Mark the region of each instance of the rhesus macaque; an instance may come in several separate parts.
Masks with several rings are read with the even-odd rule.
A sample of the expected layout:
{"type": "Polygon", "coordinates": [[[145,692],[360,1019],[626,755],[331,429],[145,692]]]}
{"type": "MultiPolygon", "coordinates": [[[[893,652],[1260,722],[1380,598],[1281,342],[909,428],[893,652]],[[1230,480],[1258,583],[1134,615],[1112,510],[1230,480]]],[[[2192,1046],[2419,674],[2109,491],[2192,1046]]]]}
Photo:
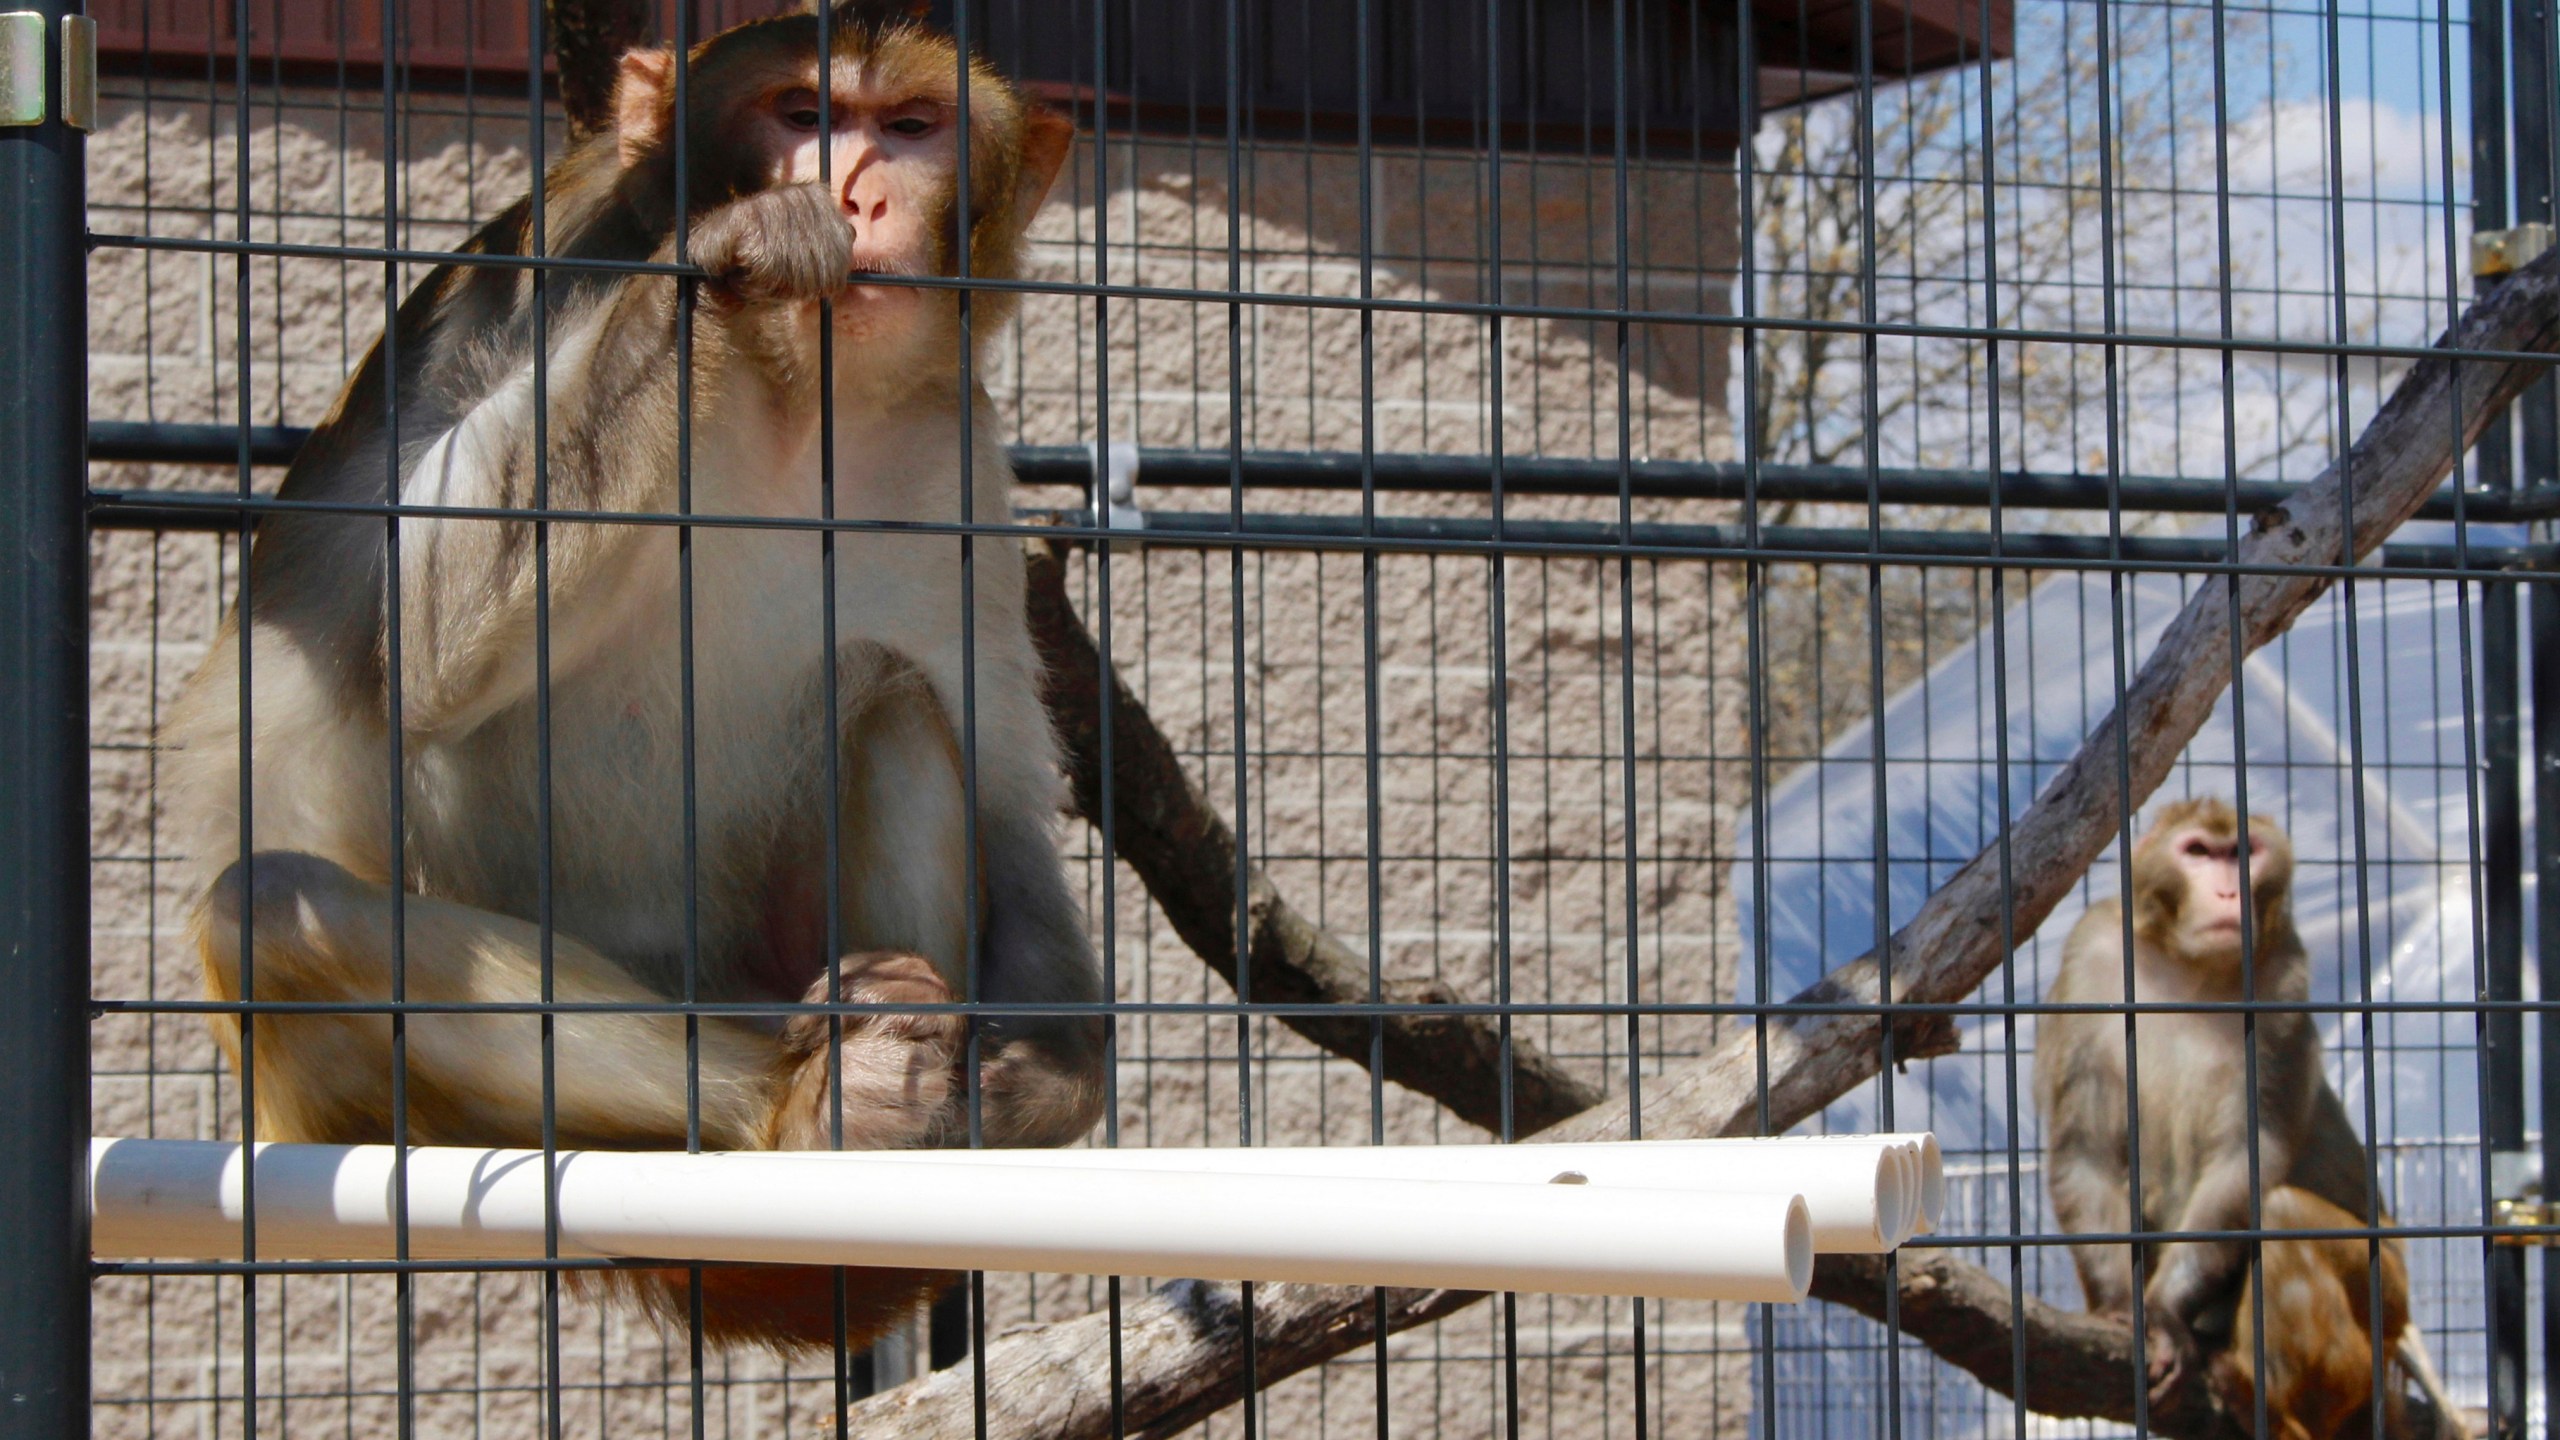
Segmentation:
{"type": "MultiPolygon", "coordinates": [[[[1102,1103],[1102,1036],[1098,971],[1053,835],[1063,791],[1026,625],[1021,548],[980,540],[969,596],[954,535],[840,534],[829,650],[820,535],[811,529],[617,523],[512,521],[307,511],[267,515],[248,560],[244,596],[168,721],[170,817],[203,872],[194,922],[211,995],[220,1001],[588,1003],[748,1002],[772,1012],[702,1016],[693,1056],[682,1016],[587,1010],[558,1015],[549,1095],[534,1014],[414,1012],[405,1020],[405,1135],[411,1142],[537,1146],[549,1102],[563,1147],[896,1148],[968,1142],[966,1030],[955,1012],[795,1013],[806,1002],[930,1005],[962,997],[1059,1009],[980,1022],[981,1139],[992,1146],[1057,1145],[1082,1136],[1102,1103]],[[975,821],[964,787],[964,606],[974,606],[975,821]]],[[[931,523],[1010,518],[1011,471],[984,392],[960,393],[964,339],[956,294],[863,279],[954,274],[1015,275],[1023,233],[1071,148],[1072,127],[973,65],[966,233],[960,225],[961,68],[953,43],[886,5],[855,0],[834,10],[825,67],[814,13],[748,23],[694,47],[680,116],[673,51],[642,48],[622,59],[612,124],[552,168],[542,253],[593,261],[690,261],[708,273],[692,303],[669,275],[448,265],[415,289],[283,482],[289,500],[438,506],[797,518],[822,515],[821,417],[831,417],[834,514],[931,523]],[[821,300],[833,302],[833,391],[820,394],[821,300]]],[[[217,1021],[235,1065],[248,1055],[260,1139],[380,1143],[394,1138],[393,1022],[379,1012],[217,1021]]],[[[832,1271],[730,1267],[705,1271],[705,1322],[717,1338],[811,1346],[835,1337],[832,1271]]],[[[850,1340],[864,1344],[948,1279],[919,1271],[855,1270],[848,1279],[850,1340]]],[[[529,199],[467,242],[481,255],[535,253],[529,199]]],[[[620,1281],[671,1314],[686,1308],[685,1271],[620,1281]]],[[[974,334],[996,332],[1009,307],[979,294],[974,334]]]]}
{"type": "MultiPolygon", "coordinates": [[[[2241,1013],[2205,1011],[2138,1016],[2142,1214],[2132,1212],[2124,1018],[2103,1012],[2044,1015],[2037,1043],[2036,1094],[2046,1131],[2048,1189],[2066,1233],[2245,1231],[2252,1228],[2362,1228],[2367,1210],[2367,1157],[2322,1069],[2320,1036],[2306,1012],[2261,1012],[2256,1018],[2256,1161],[2265,1199],[2252,1227],[2248,1049],[2241,1013]]],[[[2291,843],[2270,819],[2252,815],[2244,847],[2233,806],[2210,797],[2168,805],[2132,855],[2133,1001],[2148,1004],[2305,1000],[2309,961],[2290,919],[2291,843]],[[2244,982],[2244,934],[2254,945],[2244,982]]],[[[2333,1241],[2273,1241],[2263,1244],[2271,1421],[2281,1433],[2327,1440],[2339,1419],[2369,1404],[2372,1383],[2366,1245],[2357,1240],[2351,1262],[2333,1241]],[[2348,1354],[2364,1356],[2356,1385],[2336,1380],[2348,1354]],[[2356,1293],[2352,1308],[2325,1303],[2341,1284],[2356,1293]]],[[[2143,1305],[2152,1393],[2160,1398],[2211,1354],[2207,1378],[2253,1385],[2254,1343],[2244,1299],[2249,1245],[2237,1239],[2163,1241],[2149,1252],[2145,1290],[2136,1296],[2133,1247],[2114,1241],[2072,1247],[2089,1309],[2123,1316],[2143,1305]]],[[[2126,1004],[2125,915],[2119,900],[2092,904],[2067,939],[2049,1003],[2126,1004]]],[[[2384,1245],[2383,1343],[2447,1417],[2453,1413],[2407,1315],[2406,1281],[2396,1244],[2384,1245]]],[[[2243,1388],[2234,1412],[2252,1413],[2243,1388]]]]}
{"type": "MultiPolygon", "coordinates": [[[[2405,1264],[2396,1238],[2371,1247],[2363,1238],[2273,1240],[2262,1245],[2266,1412],[2274,1440],[2322,1440],[2339,1434],[2369,1434],[2375,1375],[2374,1262],[2379,1262],[2383,1355],[2394,1356],[2409,1337],[2405,1264]]],[[[2245,1273],[2232,1313],[2233,1331],[2206,1363],[2210,1383],[2245,1428],[2254,1424],[2258,1380],[2252,1319],[2253,1287],[2245,1273]]],[[[2363,1221],[2305,1189],[2287,1185],[2269,1190],[2261,1207],[2262,1228],[2273,1230],[2355,1230],[2363,1221]]],[[[2386,1387],[2384,1435],[2403,1433],[2399,1394],[2386,1387]]]]}

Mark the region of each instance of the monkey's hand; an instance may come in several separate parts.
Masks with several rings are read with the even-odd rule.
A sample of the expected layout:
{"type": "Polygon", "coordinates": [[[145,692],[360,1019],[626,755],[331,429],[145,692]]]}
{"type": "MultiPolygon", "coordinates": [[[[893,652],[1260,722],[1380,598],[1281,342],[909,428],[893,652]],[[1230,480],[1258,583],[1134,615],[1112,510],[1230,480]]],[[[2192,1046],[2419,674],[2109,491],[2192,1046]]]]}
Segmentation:
{"type": "Polygon", "coordinates": [[[714,296],[736,303],[785,302],[819,298],[843,287],[851,270],[854,230],[827,189],[813,183],[777,186],[741,198],[708,213],[691,231],[690,258],[709,274],[714,296]]]}
{"type": "Polygon", "coordinates": [[[2151,1402],[2163,1404],[2187,1376],[2198,1370],[2199,1348],[2191,1326],[2170,1308],[2155,1302],[2145,1306],[2147,1370],[2151,1402]]]}
{"type": "Polygon", "coordinates": [[[987,1146],[1003,1148],[1043,1148],[1070,1145],[1083,1138],[1101,1118],[1105,1101],[1100,1037],[1074,1034],[1075,1027],[1060,1026],[1050,1034],[1013,1039],[998,1046],[981,1065],[982,1131],[987,1146]]]}

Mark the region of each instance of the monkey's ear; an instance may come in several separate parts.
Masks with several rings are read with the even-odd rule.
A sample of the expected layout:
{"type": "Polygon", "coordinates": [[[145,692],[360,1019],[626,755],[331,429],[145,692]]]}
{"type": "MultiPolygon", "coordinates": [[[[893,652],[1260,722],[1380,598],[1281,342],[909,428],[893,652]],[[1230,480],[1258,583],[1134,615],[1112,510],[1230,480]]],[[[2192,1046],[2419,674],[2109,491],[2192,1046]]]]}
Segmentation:
{"type": "Polygon", "coordinates": [[[620,158],[627,167],[666,144],[672,123],[672,85],[675,58],[671,49],[643,47],[629,50],[620,59],[613,103],[620,158]]]}
{"type": "Polygon", "coordinates": [[[1027,227],[1036,215],[1073,147],[1074,123],[1057,110],[1035,104],[1026,106],[1021,158],[1017,177],[1013,211],[1018,225],[1027,227]]]}

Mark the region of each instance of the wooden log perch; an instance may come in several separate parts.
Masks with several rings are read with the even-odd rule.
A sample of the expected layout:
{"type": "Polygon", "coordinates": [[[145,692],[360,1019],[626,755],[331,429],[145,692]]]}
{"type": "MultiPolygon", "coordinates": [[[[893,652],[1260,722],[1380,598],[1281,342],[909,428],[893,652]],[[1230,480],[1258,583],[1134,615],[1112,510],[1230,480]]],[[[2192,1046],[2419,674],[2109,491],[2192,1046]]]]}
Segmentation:
{"type": "MultiPolygon", "coordinates": [[[[1999,1393],[2023,1400],[2027,1408],[2043,1415],[2134,1423],[2144,1367],[2129,1324],[2048,1304],[2029,1293],[2014,1315],[2009,1281],[1941,1250],[1905,1248],[1890,1273],[1899,1279],[1899,1325],[1940,1357],[1999,1393]],[[2018,1355],[2023,1351],[2024,1394],[2018,1394],[2018,1355]]],[[[1887,1320],[1885,1256],[1819,1256],[1811,1292],[1815,1298],[1847,1307],[1881,1323],[1887,1320]]],[[[2246,1432],[2201,1383],[2188,1383],[2149,1410],[2149,1424],[2160,1434],[2191,1440],[2245,1440],[2246,1432]]]]}
{"type": "MultiPolygon", "coordinates": [[[[1125,1304],[1120,1330],[1123,1433],[1139,1437],[1170,1435],[1243,1398],[1245,1309],[1237,1287],[1182,1280],[1125,1304]]],[[[1106,1437],[1112,1435],[1111,1316],[1098,1312],[1070,1320],[1023,1327],[990,1342],[986,1354],[987,1435],[1009,1437],[1106,1437]]],[[[1388,1334],[1431,1322],[1484,1298],[1473,1292],[1260,1285],[1252,1309],[1257,1376],[1265,1383],[1373,1342],[1378,1333],[1381,1293],[1388,1334]]],[[[846,1432],[866,1440],[949,1440],[971,1434],[975,1411],[974,1365],[965,1361],[855,1405],[846,1432]]]]}
{"type": "MultiPolygon", "coordinates": [[[[2003,960],[2003,907],[2019,939],[2032,933],[2161,781],[2223,693],[2240,655],[2271,641],[2329,586],[2328,576],[2276,573],[2202,585],[2147,659],[2122,700],[2007,834],[2009,886],[1996,848],[1976,857],[1890,937],[1885,953],[1845,964],[1795,998],[1795,1005],[1877,1004],[1888,968],[1896,1000],[1945,1003],[1968,997],[2003,960]],[[2132,779],[2128,794],[2115,781],[2120,757],[2132,779]]],[[[2244,566],[2326,565],[2371,551],[2441,483],[2486,424],[2549,365],[2542,362],[2458,360],[2448,353],[2414,363],[2343,460],[2257,522],[2237,557],[2244,566]]],[[[2027,1346],[2026,1405],[2049,1415],[2129,1419],[2139,1372],[2128,1327],[2032,1302],[2012,1316],[2006,1283],[1941,1251],[1902,1256],[1898,1289],[1903,1330],[2002,1394],[2013,1393],[2012,1346],[2027,1346]]],[[[1128,1434],[1157,1434],[1198,1419],[1243,1393],[1243,1323],[1233,1287],[1182,1282],[1125,1304],[1121,1336],[1121,1419],[1128,1434]]],[[[1014,1331],[988,1346],[988,1436],[998,1440],[1099,1440],[1113,1432],[1108,1318],[1098,1315],[1014,1331]]],[[[1788,1129],[1877,1073],[1886,1059],[1879,1013],[1789,1013],[1779,1006],[1767,1027],[1768,1123],[1788,1129]]],[[[1377,1334],[1377,1291],[1351,1287],[1263,1286],[1256,1291],[1254,1379],[1265,1385],[1366,1344],[1377,1334]]],[[[1645,1134],[1659,1137],[1751,1134],[1759,1124],[1761,1051],[1747,1027],[1726,1044],[1646,1085],[1645,1134]]],[[[2560,250],[2519,271],[2465,313],[2441,350],[2560,353],[2560,250]]],[[[891,1437],[961,1437],[974,1425],[970,1367],[962,1366],[863,1402],[852,1410],[853,1433],[891,1437]]],[[[1817,1268],[1816,1294],[1882,1316],[1884,1260],[1827,1256],[1817,1268]]],[[[2152,1409],[2154,1429],[2177,1440],[2230,1440],[2235,1428],[2206,1395],[2181,1393],[2152,1409]]],[[[1481,1297],[1443,1292],[1389,1292],[1384,1322],[1390,1332],[1433,1321],[1481,1297]]],[[[1612,1099],[1551,1127],[1540,1139],[1598,1140],[1628,1134],[1625,1101],[1612,1099]]],[[[1232,854],[1193,878],[1194,909],[1232,911],[1232,854]]]]}
{"type": "MultiPolygon", "coordinates": [[[[1113,674],[1113,850],[1137,874],[1186,946],[1232,985],[1237,980],[1236,905],[1237,848],[1233,832],[1185,771],[1174,747],[1117,673],[1113,674]]],[[[1033,544],[1029,559],[1029,619],[1047,671],[1044,701],[1061,738],[1077,811],[1099,828],[1101,810],[1100,657],[1096,643],[1069,601],[1059,547],[1033,544]]],[[[1429,1096],[1461,1119],[1499,1134],[1504,1071],[1498,1026],[1482,1014],[1400,1014],[1383,1021],[1384,1078],[1429,1096]]],[[[1250,999],[1271,1004],[1370,1002],[1369,961],[1299,913],[1257,866],[1248,873],[1250,999]]],[[[1509,1070],[1517,1134],[1542,1129],[1597,1104],[1601,1091],[1515,1033],[1509,1070]]],[[[1370,1063],[1373,1023],[1365,1017],[1290,1016],[1282,1022],[1326,1050],[1366,1067],[1370,1063]]],[[[1397,980],[1384,983],[1377,998],[1387,1004],[1454,1004],[1459,993],[1439,982],[1397,980]]]]}
{"type": "MultiPolygon", "coordinates": [[[[2029,1294],[2013,1316],[2009,1281],[1940,1249],[1904,1248],[1892,1273],[1898,1277],[1900,1325],[1942,1359],[2002,1394],[2022,1399],[2028,1409],[2049,1416],[2136,1423],[2141,1366],[2129,1324],[2053,1306],[2029,1294]]],[[[1848,1307],[1880,1323],[1886,1321],[1887,1264],[1881,1255],[1819,1256],[1811,1291],[1813,1297],[1848,1307]]],[[[2185,1440],[2246,1440],[2247,1429],[2203,1384],[2190,1382],[2150,1408],[2148,1419],[2155,1432],[2185,1440]]],[[[2391,1434],[2430,1440],[2444,1433],[2430,1402],[2420,1394],[2401,1397],[2401,1414],[2391,1434]]],[[[2370,1427],[2354,1423],[2341,1436],[2370,1427]]]]}

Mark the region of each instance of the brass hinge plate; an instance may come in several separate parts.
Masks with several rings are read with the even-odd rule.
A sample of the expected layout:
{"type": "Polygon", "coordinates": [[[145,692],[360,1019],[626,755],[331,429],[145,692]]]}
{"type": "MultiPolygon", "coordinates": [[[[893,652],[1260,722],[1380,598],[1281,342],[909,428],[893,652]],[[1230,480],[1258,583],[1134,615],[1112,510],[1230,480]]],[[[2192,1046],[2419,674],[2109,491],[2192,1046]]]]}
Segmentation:
{"type": "Polygon", "coordinates": [[[62,22],[61,45],[61,73],[62,79],[61,118],[66,126],[87,133],[96,129],[98,107],[96,21],[84,15],[66,15],[62,22]]]}
{"type": "Polygon", "coordinates": [[[2507,274],[2531,263],[2552,247],[2555,227],[2545,222],[2531,222],[2502,230],[2478,232],[2471,237],[2472,270],[2475,277],[2492,277],[2507,274]]]}
{"type": "MultiPolygon", "coordinates": [[[[2494,1202],[2492,1217],[2495,1227],[2543,1227],[2560,1226],[2560,1204],[2527,1199],[2499,1199],[2494,1202]]],[[[2500,1233],[2492,1237],[2496,1245],[2520,1247],[2548,1247],[2560,1245],[2560,1233],[2500,1233]]]]}
{"type": "Polygon", "coordinates": [[[0,126],[32,126],[42,124],[47,117],[47,27],[45,15],[37,12],[0,12],[0,126]]]}
{"type": "MultiPolygon", "coordinates": [[[[40,11],[0,12],[0,127],[40,126],[55,113],[49,106],[48,20],[40,11]]],[[[95,21],[85,16],[72,15],[62,18],[59,73],[61,90],[59,117],[65,125],[86,132],[95,128],[97,108],[95,21]]]]}

